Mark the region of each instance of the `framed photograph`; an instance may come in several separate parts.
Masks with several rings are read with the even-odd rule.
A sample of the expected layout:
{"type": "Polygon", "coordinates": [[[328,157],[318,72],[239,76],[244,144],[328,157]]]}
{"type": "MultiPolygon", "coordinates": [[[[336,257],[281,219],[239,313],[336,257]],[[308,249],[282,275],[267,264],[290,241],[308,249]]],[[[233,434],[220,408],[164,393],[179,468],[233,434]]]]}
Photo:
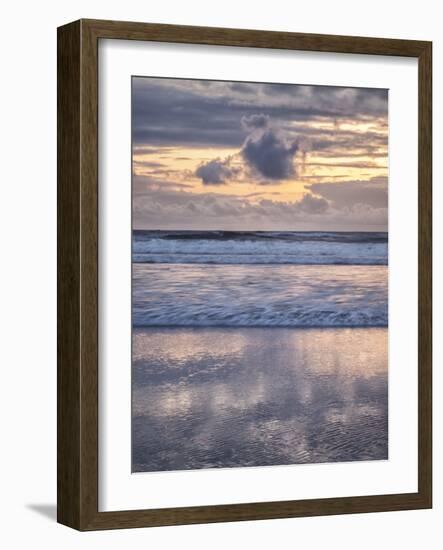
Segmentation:
{"type": "Polygon", "coordinates": [[[432,128],[431,42],[88,20],[81,20],[58,28],[58,522],[80,530],[91,530],[430,508],[432,504],[431,393],[431,204],[432,128]]]}

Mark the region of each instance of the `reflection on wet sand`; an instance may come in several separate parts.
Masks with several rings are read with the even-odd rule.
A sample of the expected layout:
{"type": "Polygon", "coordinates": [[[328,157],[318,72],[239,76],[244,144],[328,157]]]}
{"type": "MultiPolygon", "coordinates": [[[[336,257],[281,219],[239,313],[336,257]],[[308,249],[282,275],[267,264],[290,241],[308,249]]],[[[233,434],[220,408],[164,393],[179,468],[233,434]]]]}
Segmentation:
{"type": "Polygon", "coordinates": [[[387,399],[387,328],[296,329],[292,328],[142,328],[133,331],[133,471],[155,471],[342,461],[387,459],[388,450],[387,399]]]}

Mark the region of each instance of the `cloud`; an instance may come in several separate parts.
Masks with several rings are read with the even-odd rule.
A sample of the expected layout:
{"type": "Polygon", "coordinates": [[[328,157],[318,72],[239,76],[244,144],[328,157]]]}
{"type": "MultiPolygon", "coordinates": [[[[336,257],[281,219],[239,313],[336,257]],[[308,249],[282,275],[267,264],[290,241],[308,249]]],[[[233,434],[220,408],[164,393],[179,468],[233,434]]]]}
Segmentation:
{"type": "Polygon", "coordinates": [[[162,168],[166,166],[164,163],[152,161],[134,161],[134,163],[138,163],[142,165],[143,167],[148,168],[162,168]]]}
{"type": "Polygon", "coordinates": [[[388,198],[387,177],[379,177],[366,181],[359,181],[316,183],[305,186],[305,188],[315,194],[320,196],[329,201],[337,208],[350,208],[355,205],[362,204],[374,208],[387,208],[388,202],[388,198]]]}
{"type": "Polygon", "coordinates": [[[234,92],[238,92],[249,95],[253,95],[257,92],[252,88],[250,84],[246,83],[237,82],[233,82],[229,84],[229,86],[230,90],[234,92]]]}
{"type": "MultiPolygon", "coordinates": [[[[242,127],[248,134],[238,155],[254,173],[260,177],[273,181],[278,181],[290,178],[295,174],[294,157],[300,148],[299,139],[289,140],[280,128],[273,126],[270,117],[264,114],[253,114],[249,116],[243,116],[240,121],[242,127]]],[[[241,172],[241,168],[232,166],[233,155],[223,159],[217,158],[201,165],[197,168],[195,175],[200,178],[204,184],[223,184],[241,172]]],[[[262,182],[267,185],[270,181],[262,182]]]]}
{"type": "Polygon", "coordinates": [[[328,209],[329,205],[328,201],[321,197],[316,197],[310,194],[305,194],[302,199],[302,200],[298,202],[298,206],[302,212],[314,214],[320,214],[324,213],[328,209]]]}
{"type": "Polygon", "coordinates": [[[294,175],[294,157],[299,147],[296,140],[288,140],[284,134],[278,129],[272,127],[268,116],[261,114],[255,114],[249,117],[243,117],[241,121],[243,128],[251,132],[246,139],[241,150],[241,154],[248,165],[258,172],[261,176],[274,180],[278,180],[287,179],[294,175]]]}
{"type": "Polygon", "coordinates": [[[195,175],[200,178],[204,184],[222,184],[236,175],[240,170],[231,166],[231,157],[227,157],[226,159],[215,159],[201,165],[196,169],[195,175]]]}
{"type": "Polygon", "coordinates": [[[133,122],[133,137],[135,145],[167,146],[178,145],[200,146],[215,145],[233,147],[240,147],[244,137],[243,128],[237,124],[242,117],[250,117],[261,111],[281,125],[292,121],[298,123],[336,119],[341,122],[374,119],[381,121],[387,117],[388,94],[385,90],[295,85],[205,81],[137,77],[132,80],[133,122]]]}
{"type": "Polygon", "coordinates": [[[270,118],[268,115],[260,114],[253,114],[249,116],[243,116],[241,119],[241,125],[245,131],[251,132],[257,129],[263,129],[269,127],[270,123],[270,118]]]}
{"type": "Polygon", "coordinates": [[[137,77],[132,80],[132,93],[134,174],[145,178],[134,193],[134,214],[136,222],[154,227],[193,228],[197,226],[252,229],[268,228],[309,229],[384,229],[387,221],[387,180],[382,178],[363,181],[347,181],[355,173],[362,180],[374,174],[387,173],[382,159],[387,157],[388,134],[387,129],[388,94],[387,90],[237,82],[207,81],[137,77]],[[288,188],[277,184],[294,176],[298,173],[306,178],[305,193],[293,201],[294,194],[271,195],[270,190],[288,188]],[[256,186],[249,198],[241,195],[237,186],[232,186],[233,192],[239,191],[239,196],[228,195],[230,181],[243,182],[256,186]],[[179,157],[188,157],[188,165],[174,164],[179,157]],[[205,189],[196,183],[195,176],[201,179],[205,189]],[[210,159],[206,152],[218,149],[210,159]],[[335,171],[328,171],[329,160],[335,171]],[[223,194],[214,192],[223,186],[223,194]]]}
{"type": "MultiPolygon", "coordinates": [[[[375,207],[368,204],[358,203],[339,206],[326,198],[308,191],[299,200],[285,201],[276,199],[233,195],[212,192],[197,194],[176,186],[173,182],[157,182],[145,177],[141,176],[134,178],[133,211],[135,228],[166,229],[282,230],[370,230],[387,231],[387,207],[375,207]]],[[[377,186],[382,182],[375,182],[377,186]]]]}

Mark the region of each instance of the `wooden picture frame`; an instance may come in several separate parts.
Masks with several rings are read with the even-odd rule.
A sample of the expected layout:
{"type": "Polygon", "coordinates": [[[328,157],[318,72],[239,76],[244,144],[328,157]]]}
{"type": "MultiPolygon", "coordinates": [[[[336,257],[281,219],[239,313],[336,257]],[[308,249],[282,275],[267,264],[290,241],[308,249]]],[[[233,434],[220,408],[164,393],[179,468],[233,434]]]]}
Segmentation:
{"type": "Polygon", "coordinates": [[[432,43],[417,41],[198,27],[92,20],[80,20],[58,28],[58,522],[80,530],[90,530],[249,520],[428,508],[432,506],[431,331],[432,237],[431,233],[432,167],[432,43]],[[419,115],[418,171],[419,193],[419,260],[418,455],[418,489],[416,493],[255,503],[107,512],[98,512],[98,179],[98,43],[100,39],[152,41],[341,53],[413,57],[418,59],[419,115]]]}

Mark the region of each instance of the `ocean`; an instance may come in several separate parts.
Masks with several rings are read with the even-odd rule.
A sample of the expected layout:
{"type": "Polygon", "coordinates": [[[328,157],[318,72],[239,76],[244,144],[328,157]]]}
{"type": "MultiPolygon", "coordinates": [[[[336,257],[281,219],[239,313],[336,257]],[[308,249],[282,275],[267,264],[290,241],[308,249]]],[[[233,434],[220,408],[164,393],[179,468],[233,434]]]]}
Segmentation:
{"type": "Polygon", "coordinates": [[[199,232],[135,231],[133,246],[133,326],[214,326],[259,327],[270,326],[293,327],[387,326],[388,316],[387,281],[387,261],[388,245],[386,233],[264,232],[199,232]]]}
{"type": "Polygon", "coordinates": [[[133,361],[133,472],[386,459],[388,454],[387,415],[388,233],[334,232],[133,231],[133,286],[132,291],[133,361]]]}

